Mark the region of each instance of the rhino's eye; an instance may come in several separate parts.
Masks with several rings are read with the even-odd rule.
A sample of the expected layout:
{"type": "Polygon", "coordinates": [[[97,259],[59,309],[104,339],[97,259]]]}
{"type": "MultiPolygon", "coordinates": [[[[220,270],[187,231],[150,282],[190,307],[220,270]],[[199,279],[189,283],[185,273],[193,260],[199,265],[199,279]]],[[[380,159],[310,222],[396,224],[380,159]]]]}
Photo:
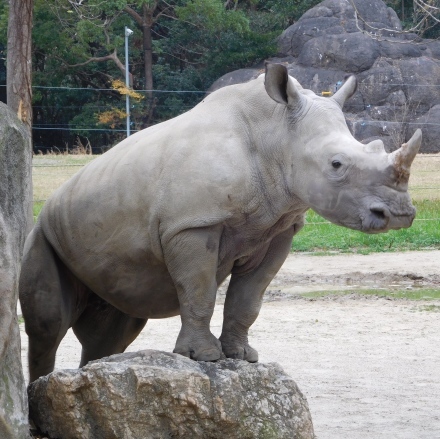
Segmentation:
{"type": "Polygon", "coordinates": [[[340,168],[342,165],[342,163],[338,160],[333,160],[332,163],[333,168],[336,169],[340,168]]]}

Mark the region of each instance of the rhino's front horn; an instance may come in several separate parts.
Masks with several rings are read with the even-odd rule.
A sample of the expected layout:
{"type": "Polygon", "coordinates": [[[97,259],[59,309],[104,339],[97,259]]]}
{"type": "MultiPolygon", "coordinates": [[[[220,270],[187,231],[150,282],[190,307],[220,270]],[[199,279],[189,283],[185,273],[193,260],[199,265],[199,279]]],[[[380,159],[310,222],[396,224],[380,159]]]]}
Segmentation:
{"type": "Polygon", "coordinates": [[[419,128],[416,131],[408,142],[402,145],[399,149],[395,151],[391,154],[391,158],[395,168],[398,172],[403,174],[408,173],[411,165],[415,157],[418,152],[421,145],[422,137],[422,132],[419,128]]]}

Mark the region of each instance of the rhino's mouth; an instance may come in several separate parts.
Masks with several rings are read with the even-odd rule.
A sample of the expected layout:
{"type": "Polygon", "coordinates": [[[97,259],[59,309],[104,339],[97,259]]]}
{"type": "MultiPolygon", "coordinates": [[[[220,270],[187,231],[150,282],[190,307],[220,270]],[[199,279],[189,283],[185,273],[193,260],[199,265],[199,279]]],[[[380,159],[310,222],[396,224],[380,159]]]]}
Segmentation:
{"type": "Polygon", "coordinates": [[[384,209],[377,207],[371,207],[368,215],[363,219],[362,223],[362,227],[364,231],[371,233],[377,233],[388,230],[388,226],[390,218],[389,211],[385,211],[384,209]]]}
{"type": "Polygon", "coordinates": [[[415,217],[415,209],[413,208],[403,213],[397,213],[391,212],[385,205],[372,205],[369,210],[369,212],[365,217],[361,217],[362,225],[362,231],[369,233],[378,233],[385,232],[392,229],[396,230],[410,227],[415,217]]]}

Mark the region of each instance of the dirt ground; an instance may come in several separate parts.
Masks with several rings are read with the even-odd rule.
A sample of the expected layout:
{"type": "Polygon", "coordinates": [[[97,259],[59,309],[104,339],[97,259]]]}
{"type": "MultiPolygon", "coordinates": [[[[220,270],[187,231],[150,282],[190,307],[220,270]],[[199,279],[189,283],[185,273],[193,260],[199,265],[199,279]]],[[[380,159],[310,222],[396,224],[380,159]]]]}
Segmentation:
{"type": "MultiPolygon", "coordinates": [[[[380,296],[384,288],[416,289],[426,287],[440,289],[440,251],[323,256],[291,255],[269,288],[259,317],[250,332],[250,342],[259,352],[261,362],[278,362],[296,381],[308,400],[318,439],[440,439],[440,300],[427,302],[389,299],[380,296]],[[330,296],[318,299],[304,299],[299,293],[332,289],[336,290],[349,289],[354,291],[342,297],[330,296]],[[378,296],[366,297],[356,293],[356,288],[377,288],[378,296]]],[[[180,326],[179,317],[170,319],[149,321],[145,329],[127,350],[155,349],[172,351],[180,326]]],[[[79,362],[80,346],[70,331],[58,351],[57,368],[75,368],[79,362]]],[[[221,292],[212,321],[212,332],[218,336],[221,330],[222,296],[221,292]]],[[[27,340],[22,327],[23,359],[27,375],[26,353],[27,340]]]]}

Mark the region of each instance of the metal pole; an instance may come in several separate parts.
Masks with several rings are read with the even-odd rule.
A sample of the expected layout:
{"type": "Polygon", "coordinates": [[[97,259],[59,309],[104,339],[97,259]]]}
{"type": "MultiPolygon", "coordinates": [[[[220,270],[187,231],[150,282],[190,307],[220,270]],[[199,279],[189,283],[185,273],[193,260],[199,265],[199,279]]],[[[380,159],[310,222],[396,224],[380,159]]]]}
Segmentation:
{"type": "MultiPolygon", "coordinates": [[[[134,32],[131,30],[126,26],[125,27],[125,67],[126,85],[128,89],[130,87],[129,74],[129,70],[128,49],[128,37],[134,32]]],[[[127,92],[126,97],[126,133],[127,137],[130,136],[130,108],[129,95],[127,92]]]]}

